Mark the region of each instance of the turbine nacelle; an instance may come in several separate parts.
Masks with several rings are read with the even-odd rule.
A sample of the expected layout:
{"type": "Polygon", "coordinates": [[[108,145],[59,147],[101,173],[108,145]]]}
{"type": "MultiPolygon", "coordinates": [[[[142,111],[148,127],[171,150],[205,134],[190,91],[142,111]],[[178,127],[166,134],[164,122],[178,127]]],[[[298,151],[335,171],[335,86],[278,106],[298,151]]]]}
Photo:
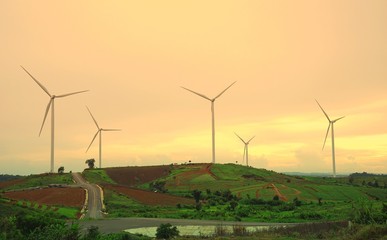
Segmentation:
{"type": "Polygon", "coordinates": [[[212,121],[212,163],[215,163],[215,126],[214,107],[214,103],[217,98],[218,98],[233,85],[237,82],[235,81],[226,88],[215,97],[214,98],[210,98],[202,94],[189,89],[181,86],[181,88],[182,88],[192,93],[210,101],[211,103],[212,121]]]}
{"type": "Polygon", "coordinates": [[[93,143],[98,134],[99,134],[99,141],[100,139],[99,146],[99,166],[101,169],[101,147],[101,137],[102,131],[121,131],[121,129],[108,129],[100,128],[96,120],[92,114],[89,108],[86,106],[87,109],[94,122],[98,129],[93,138],[86,151],[87,152],[93,143]]]}
{"type": "Polygon", "coordinates": [[[88,91],[89,90],[75,92],[61,95],[51,95],[47,88],[42,84],[34,77],[22,66],[20,67],[40,86],[43,91],[47,93],[47,94],[50,98],[50,100],[46,108],[45,114],[43,120],[39,133],[39,137],[40,136],[46,120],[48,113],[51,107],[51,157],[51,167],[50,172],[54,172],[54,121],[54,102],[55,98],[65,97],[68,96],[88,91]]]}
{"type": "Polygon", "coordinates": [[[333,173],[333,177],[336,177],[336,172],[335,159],[335,155],[334,138],[334,123],[343,118],[345,116],[332,120],[331,121],[328,115],[322,107],[317,100],[315,100],[326,117],[328,119],[329,123],[325,137],[323,145],[322,150],[324,149],[329,132],[331,129],[332,145],[332,155],[333,173]]]}

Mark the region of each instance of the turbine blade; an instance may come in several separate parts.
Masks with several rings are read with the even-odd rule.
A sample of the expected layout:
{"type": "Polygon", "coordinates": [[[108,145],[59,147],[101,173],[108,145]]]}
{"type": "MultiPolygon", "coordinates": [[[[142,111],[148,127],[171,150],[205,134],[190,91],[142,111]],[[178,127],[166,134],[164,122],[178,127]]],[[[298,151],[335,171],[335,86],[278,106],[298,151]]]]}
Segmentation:
{"type": "Polygon", "coordinates": [[[206,99],[210,101],[213,101],[211,99],[204,95],[196,92],[187,88],[181,86],[181,88],[182,88],[195,94],[206,99]]]}
{"type": "Polygon", "coordinates": [[[92,118],[96,125],[99,130],[100,128],[97,122],[93,116],[91,112],[87,106],[86,107],[87,109],[92,118]]]}
{"type": "Polygon", "coordinates": [[[100,129],[103,131],[121,131],[121,129],[100,129]]]}
{"type": "Polygon", "coordinates": [[[51,98],[51,95],[47,89],[48,88],[46,88],[36,79],[22,66],[21,67],[36,83],[48,94],[51,98]]]}
{"type": "Polygon", "coordinates": [[[345,117],[345,116],[338,118],[332,121],[334,123],[339,120],[345,117]]]}
{"type": "Polygon", "coordinates": [[[234,132],[235,136],[236,135],[245,145],[246,143],[238,134],[234,132]]]}
{"type": "Polygon", "coordinates": [[[328,121],[332,122],[331,121],[329,117],[322,107],[316,99],[315,100],[321,109],[328,120],[328,121]]]}
{"type": "Polygon", "coordinates": [[[68,96],[81,93],[89,91],[90,90],[82,90],[84,91],[80,91],[66,94],[58,95],[55,96],[58,98],[64,97],[68,96]]]}
{"type": "Polygon", "coordinates": [[[254,136],[249,140],[248,139],[247,144],[253,139],[256,137],[254,136]]]}
{"type": "Polygon", "coordinates": [[[221,96],[221,95],[233,85],[237,82],[236,81],[234,82],[225,89],[212,100],[214,100],[221,96]]]}
{"type": "Polygon", "coordinates": [[[52,103],[53,99],[51,98],[46,108],[45,114],[43,120],[39,134],[40,137],[44,124],[46,119],[52,103]]]}
{"type": "Polygon", "coordinates": [[[95,139],[100,131],[99,129],[94,136],[91,142],[86,151],[87,152],[93,143],[95,139]]]}
{"type": "Polygon", "coordinates": [[[325,138],[324,143],[322,149],[323,150],[325,146],[328,134],[332,123],[330,122],[328,126],[328,127],[325,138]]]}

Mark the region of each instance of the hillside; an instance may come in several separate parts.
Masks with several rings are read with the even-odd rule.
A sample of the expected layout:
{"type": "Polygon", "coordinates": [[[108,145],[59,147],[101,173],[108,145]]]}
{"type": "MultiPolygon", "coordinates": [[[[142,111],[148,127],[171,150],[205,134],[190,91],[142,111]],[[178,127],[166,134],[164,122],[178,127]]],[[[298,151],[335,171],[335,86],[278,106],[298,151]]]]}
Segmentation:
{"type": "MultiPolygon", "coordinates": [[[[355,175],[339,178],[290,176],[272,171],[233,164],[204,164],[163,165],[159,166],[123,167],[85,170],[82,174],[89,182],[96,183],[104,189],[104,200],[109,217],[160,217],[252,221],[279,222],[331,221],[348,219],[353,217],[354,209],[365,204],[377,214],[376,219],[386,218],[385,208],[384,204],[387,200],[387,192],[385,188],[387,180],[385,176],[361,176],[355,175]],[[366,178],[368,182],[364,183],[366,178]]],[[[58,209],[65,212],[72,209],[68,217],[72,218],[79,213],[82,201],[81,192],[77,191],[77,200],[72,204],[70,197],[75,194],[66,186],[73,184],[71,174],[43,174],[24,177],[0,183],[0,192],[4,192],[2,196],[2,202],[8,205],[16,204],[23,206],[29,206],[35,210],[48,209],[58,209]],[[64,202],[61,196],[70,198],[64,202]],[[47,187],[51,190],[41,190],[47,187]]]]}
{"type": "MultiPolygon", "coordinates": [[[[358,184],[348,178],[307,177],[291,176],[264,169],[259,169],[233,164],[202,164],[169,165],[144,167],[125,167],[89,170],[83,173],[88,180],[99,184],[104,188],[105,201],[110,217],[158,217],[230,220],[282,222],[325,221],[343,220],[352,217],[353,211],[357,204],[371,204],[375,212],[382,212],[383,202],[387,202],[387,192],[385,188],[358,184]]],[[[378,178],[379,182],[385,182],[384,178],[378,178]]],[[[386,213],[382,213],[379,218],[384,218],[386,213]]]]}

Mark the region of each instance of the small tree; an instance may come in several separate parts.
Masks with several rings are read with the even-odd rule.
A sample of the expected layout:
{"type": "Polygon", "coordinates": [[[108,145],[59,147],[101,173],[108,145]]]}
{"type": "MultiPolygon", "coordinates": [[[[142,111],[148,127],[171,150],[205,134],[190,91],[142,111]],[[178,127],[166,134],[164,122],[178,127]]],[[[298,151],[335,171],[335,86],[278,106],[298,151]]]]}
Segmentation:
{"type": "Polygon", "coordinates": [[[169,239],[173,238],[177,236],[179,236],[179,232],[176,226],[173,226],[169,223],[165,223],[167,224],[162,224],[157,228],[156,233],[156,238],[159,239],[169,239]]]}
{"type": "Polygon", "coordinates": [[[195,190],[194,189],[192,193],[194,198],[196,202],[196,203],[200,203],[199,202],[201,198],[201,194],[202,192],[196,189],[195,190]]]}
{"type": "Polygon", "coordinates": [[[64,172],[64,167],[62,166],[58,168],[58,172],[59,174],[63,174],[64,172]]]}
{"type": "Polygon", "coordinates": [[[95,164],[95,159],[89,159],[84,162],[87,164],[88,164],[89,169],[93,169],[95,164]]]}

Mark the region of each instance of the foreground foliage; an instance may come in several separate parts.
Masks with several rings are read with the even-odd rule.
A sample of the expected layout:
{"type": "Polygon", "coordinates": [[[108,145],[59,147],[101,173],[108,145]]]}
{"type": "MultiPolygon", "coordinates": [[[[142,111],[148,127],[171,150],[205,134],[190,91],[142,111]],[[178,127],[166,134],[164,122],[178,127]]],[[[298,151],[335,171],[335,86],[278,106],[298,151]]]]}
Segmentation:
{"type": "Polygon", "coordinates": [[[107,234],[103,234],[98,231],[98,228],[94,227],[89,228],[85,234],[82,234],[78,224],[75,222],[68,224],[64,220],[52,218],[51,216],[36,213],[27,215],[21,214],[17,214],[13,216],[5,217],[0,218],[0,240],[38,240],[42,239],[47,240],[129,240],[131,239],[136,240],[149,239],[151,238],[134,235],[127,233],[107,234]]]}

